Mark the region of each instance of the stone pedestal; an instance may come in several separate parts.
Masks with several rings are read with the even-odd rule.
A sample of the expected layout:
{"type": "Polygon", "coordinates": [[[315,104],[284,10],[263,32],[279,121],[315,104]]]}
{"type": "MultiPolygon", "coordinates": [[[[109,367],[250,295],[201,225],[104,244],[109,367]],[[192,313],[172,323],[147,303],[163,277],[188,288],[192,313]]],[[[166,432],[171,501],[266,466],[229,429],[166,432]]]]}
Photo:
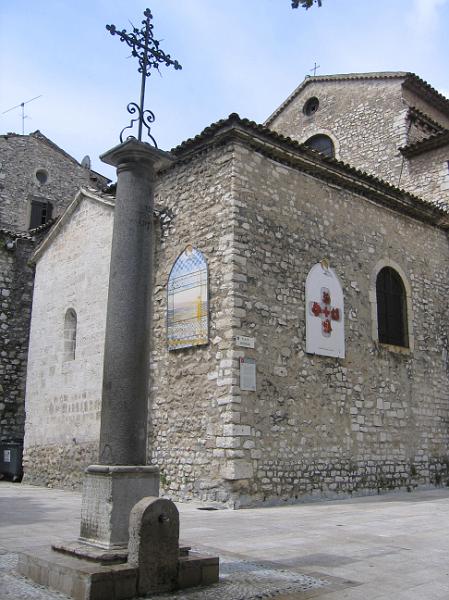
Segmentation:
{"type": "Polygon", "coordinates": [[[159,472],[157,467],[147,466],[118,466],[92,465],[87,467],[83,490],[81,514],[80,541],[108,550],[126,548],[128,540],[129,517],[132,509],[142,498],[159,495],[159,472]]]}
{"type": "Polygon", "coordinates": [[[78,600],[122,600],[162,593],[200,585],[209,585],[219,581],[219,557],[208,557],[189,552],[189,547],[179,547],[179,517],[177,509],[172,501],[155,497],[147,497],[139,501],[131,510],[129,529],[129,544],[125,552],[113,551],[105,552],[83,543],[53,546],[53,550],[43,547],[20,555],[18,569],[21,574],[32,579],[36,582],[64,593],[78,600]]]}

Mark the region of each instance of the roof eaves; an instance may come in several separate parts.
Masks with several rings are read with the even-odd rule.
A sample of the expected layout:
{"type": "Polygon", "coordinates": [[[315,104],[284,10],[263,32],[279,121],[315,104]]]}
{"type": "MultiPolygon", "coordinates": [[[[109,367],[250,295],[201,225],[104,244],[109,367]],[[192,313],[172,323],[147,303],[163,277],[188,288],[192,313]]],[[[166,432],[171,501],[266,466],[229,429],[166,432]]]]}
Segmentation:
{"type": "Polygon", "coordinates": [[[335,159],[327,157],[290,138],[281,135],[261,125],[247,119],[241,119],[236,113],[232,113],[229,117],[212,124],[195,137],[187,140],[171,151],[180,160],[200,150],[205,146],[213,142],[218,143],[230,135],[239,136],[242,141],[246,137],[246,142],[255,147],[259,143],[257,149],[270,156],[292,166],[300,169],[324,180],[330,181],[352,189],[366,196],[374,196],[385,205],[392,209],[396,209],[434,224],[449,216],[449,211],[446,206],[441,206],[415,196],[376,177],[335,159]],[[283,150],[280,154],[276,148],[283,150]]]}
{"type": "Polygon", "coordinates": [[[426,114],[414,106],[410,106],[408,110],[408,119],[420,121],[426,124],[429,128],[433,128],[435,131],[435,133],[441,133],[448,130],[446,128],[426,114]]]}
{"type": "Polygon", "coordinates": [[[416,93],[427,100],[431,104],[449,115],[449,99],[439,92],[428,83],[417,75],[409,71],[406,75],[403,85],[406,88],[416,93]]]}
{"type": "Polygon", "coordinates": [[[34,241],[34,239],[30,232],[17,231],[10,229],[7,227],[0,227],[0,233],[9,237],[13,239],[19,239],[31,241],[34,241]]]}
{"type": "Polygon", "coordinates": [[[444,131],[409,145],[399,148],[400,152],[407,158],[411,158],[432,150],[434,150],[445,146],[449,144],[449,130],[444,131]]]}

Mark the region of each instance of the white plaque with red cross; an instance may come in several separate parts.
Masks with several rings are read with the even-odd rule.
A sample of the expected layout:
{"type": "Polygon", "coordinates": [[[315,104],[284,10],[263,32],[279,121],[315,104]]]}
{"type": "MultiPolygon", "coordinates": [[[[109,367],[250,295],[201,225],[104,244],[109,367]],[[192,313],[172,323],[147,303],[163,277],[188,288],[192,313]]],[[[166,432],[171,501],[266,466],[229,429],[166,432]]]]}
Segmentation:
{"type": "Polygon", "coordinates": [[[344,318],[344,303],[342,287],[335,272],[323,261],[312,267],[306,279],[306,352],[320,355],[345,358],[344,318]]]}

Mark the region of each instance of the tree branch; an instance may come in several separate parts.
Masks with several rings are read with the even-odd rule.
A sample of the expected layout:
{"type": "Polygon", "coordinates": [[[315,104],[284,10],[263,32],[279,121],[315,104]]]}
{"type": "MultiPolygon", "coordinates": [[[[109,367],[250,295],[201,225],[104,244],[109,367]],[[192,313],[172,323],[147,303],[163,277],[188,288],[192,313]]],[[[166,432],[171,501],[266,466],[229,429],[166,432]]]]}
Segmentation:
{"type": "Polygon", "coordinates": [[[303,8],[308,9],[313,6],[314,3],[318,4],[319,7],[323,6],[322,5],[322,0],[291,0],[292,4],[292,8],[297,8],[301,5],[303,8]]]}

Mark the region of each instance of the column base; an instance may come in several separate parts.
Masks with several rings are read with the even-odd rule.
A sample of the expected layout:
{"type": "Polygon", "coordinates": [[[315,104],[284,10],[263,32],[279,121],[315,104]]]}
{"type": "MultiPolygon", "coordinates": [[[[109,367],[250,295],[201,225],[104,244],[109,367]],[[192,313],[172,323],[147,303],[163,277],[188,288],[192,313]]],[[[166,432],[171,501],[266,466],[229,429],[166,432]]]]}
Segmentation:
{"type": "Polygon", "coordinates": [[[159,495],[159,469],[154,466],[134,466],[92,465],[87,468],[83,487],[80,534],[79,541],[106,550],[118,550],[127,548],[129,536],[128,530],[130,513],[135,504],[145,497],[159,495]]]}
{"type": "MultiPolygon", "coordinates": [[[[31,551],[21,553],[19,557],[18,570],[20,574],[43,586],[59,591],[76,600],[103,600],[107,599],[122,600],[135,598],[139,595],[139,568],[130,565],[126,562],[121,564],[103,564],[92,559],[88,559],[53,550],[48,546],[35,548],[31,551]]],[[[174,589],[182,589],[197,586],[206,586],[219,582],[219,557],[202,556],[195,553],[182,552],[179,558],[178,567],[178,576],[174,589]]]]}

